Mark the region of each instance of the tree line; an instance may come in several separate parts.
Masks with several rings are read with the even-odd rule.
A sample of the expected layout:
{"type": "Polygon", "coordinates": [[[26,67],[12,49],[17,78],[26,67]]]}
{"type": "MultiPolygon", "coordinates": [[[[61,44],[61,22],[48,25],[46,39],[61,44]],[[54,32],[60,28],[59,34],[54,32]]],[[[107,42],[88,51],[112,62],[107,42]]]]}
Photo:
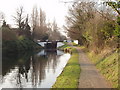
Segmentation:
{"type": "Polygon", "coordinates": [[[68,36],[72,38],[72,39],[76,39],[79,40],[79,44],[82,45],[83,45],[90,49],[88,50],[92,50],[96,53],[98,53],[103,49],[107,47],[111,48],[111,50],[113,50],[117,48],[119,48],[120,29],[120,10],[119,12],[120,5],[120,1],[115,1],[117,2],[105,2],[99,5],[97,3],[93,2],[84,2],[74,3],[69,10],[69,14],[70,15],[66,16],[66,20],[67,24],[68,25],[64,26],[68,33],[68,36]]]}
{"type": "Polygon", "coordinates": [[[4,13],[1,12],[0,15],[1,13],[0,17],[3,22],[2,27],[8,27],[14,30],[16,29],[18,33],[18,35],[22,35],[30,39],[36,40],[35,41],[39,39],[40,40],[51,40],[55,39],[56,40],[60,40],[65,39],[65,35],[64,37],[60,32],[60,29],[57,24],[55,19],[54,18],[53,22],[46,22],[46,14],[41,8],[39,9],[38,10],[37,6],[34,6],[31,13],[31,15],[30,17],[27,13],[26,16],[24,10],[23,6],[19,6],[21,7],[17,8],[15,15],[13,15],[13,20],[14,20],[17,27],[18,28],[11,28],[10,25],[6,24],[5,16],[4,13]],[[54,34],[54,38],[53,36],[54,34]]]}
{"type": "Polygon", "coordinates": [[[25,14],[24,9],[21,5],[18,9],[17,7],[16,13],[12,16],[14,21],[15,21],[16,27],[14,28],[12,27],[6,22],[4,13],[1,12],[0,15],[0,19],[2,23],[2,26],[0,27],[2,31],[2,47],[3,51],[8,52],[17,52],[29,50],[34,50],[32,49],[37,48],[40,46],[36,43],[38,39],[39,40],[63,40],[67,37],[64,36],[60,33],[60,29],[57,24],[55,19],[54,18],[53,22],[46,22],[46,14],[41,8],[39,9],[35,6],[32,11],[30,16],[27,14],[25,14]]]}
{"type": "Polygon", "coordinates": [[[65,35],[64,37],[60,32],[60,29],[57,24],[55,19],[54,18],[53,22],[47,22],[46,24],[46,13],[41,9],[36,8],[38,7],[34,7],[32,11],[32,21],[33,35],[34,39],[37,39],[48,40],[46,39],[51,40],[61,40],[65,39],[65,35]]]}

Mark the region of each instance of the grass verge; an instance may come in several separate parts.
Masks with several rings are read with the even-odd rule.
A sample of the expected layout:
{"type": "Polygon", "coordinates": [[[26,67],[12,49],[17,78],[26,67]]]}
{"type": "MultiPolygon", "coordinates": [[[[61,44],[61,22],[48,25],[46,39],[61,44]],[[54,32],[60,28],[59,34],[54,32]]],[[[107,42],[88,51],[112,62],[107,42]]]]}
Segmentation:
{"type": "Polygon", "coordinates": [[[74,48],[72,48],[72,55],[64,69],[60,75],[57,79],[55,83],[52,87],[53,88],[77,88],[78,86],[79,77],[80,73],[80,65],[78,61],[79,57],[78,51],[74,48]]]}
{"type": "Polygon", "coordinates": [[[113,88],[118,88],[118,53],[116,52],[112,52],[112,53],[106,56],[102,54],[98,54],[98,55],[92,53],[88,53],[88,55],[92,61],[93,62],[95,63],[97,68],[99,69],[100,73],[102,73],[107,80],[111,82],[113,88]]]}

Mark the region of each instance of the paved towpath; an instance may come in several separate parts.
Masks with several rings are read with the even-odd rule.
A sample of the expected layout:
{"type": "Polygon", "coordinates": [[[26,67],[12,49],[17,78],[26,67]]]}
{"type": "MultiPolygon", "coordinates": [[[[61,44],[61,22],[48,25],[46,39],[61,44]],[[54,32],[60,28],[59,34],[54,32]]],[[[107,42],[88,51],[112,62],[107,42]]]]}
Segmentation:
{"type": "Polygon", "coordinates": [[[82,50],[82,49],[76,47],[79,52],[79,61],[81,69],[80,77],[79,80],[79,84],[78,88],[113,88],[111,86],[99,72],[96,68],[94,64],[89,60],[87,56],[82,50]]]}

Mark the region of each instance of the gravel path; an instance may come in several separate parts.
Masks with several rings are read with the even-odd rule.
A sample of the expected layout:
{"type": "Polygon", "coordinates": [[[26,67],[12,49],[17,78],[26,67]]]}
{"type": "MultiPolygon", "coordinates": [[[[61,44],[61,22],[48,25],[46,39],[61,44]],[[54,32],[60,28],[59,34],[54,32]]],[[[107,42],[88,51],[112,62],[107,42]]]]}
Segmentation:
{"type": "Polygon", "coordinates": [[[108,84],[108,83],[102,75],[100,74],[96,68],[96,66],[90,61],[85,53],[79,48],[77,48],[79,52],[79,61],[81,69],[80,77],[79,80],[79,84],[78,88],[112,88],[110,84],[108,84]]]}

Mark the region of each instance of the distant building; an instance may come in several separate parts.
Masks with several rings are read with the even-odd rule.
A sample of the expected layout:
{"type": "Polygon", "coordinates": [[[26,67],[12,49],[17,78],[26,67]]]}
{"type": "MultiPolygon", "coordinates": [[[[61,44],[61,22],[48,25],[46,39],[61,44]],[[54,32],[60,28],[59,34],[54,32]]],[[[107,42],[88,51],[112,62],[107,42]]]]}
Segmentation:
{"type": "Polygon", "coordinates": [[[72,41],[76,44],[78,44],[78,40],[74,40],[72,41]]]}

